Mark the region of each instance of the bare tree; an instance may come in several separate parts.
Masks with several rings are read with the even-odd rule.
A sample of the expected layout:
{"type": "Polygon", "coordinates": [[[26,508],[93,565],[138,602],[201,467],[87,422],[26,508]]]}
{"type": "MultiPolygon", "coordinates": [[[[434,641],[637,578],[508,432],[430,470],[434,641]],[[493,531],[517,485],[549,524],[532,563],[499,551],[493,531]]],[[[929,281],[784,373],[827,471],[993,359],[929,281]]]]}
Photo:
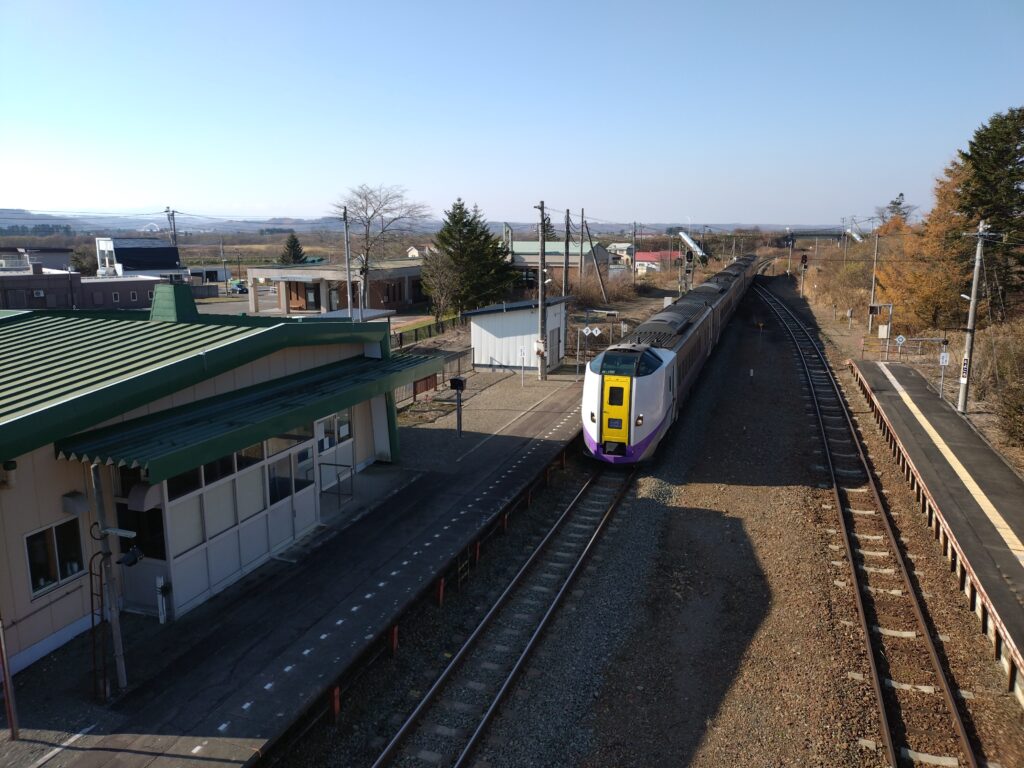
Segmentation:
{"type": "Polygon", "coordinates": [[[350,189],[345,197],[333,205],[335,215],[340,218],[346,209],[351,229],[356,234],[353,238],[353,255],[358,259],[361,278],[362,306],[367,306],[368,294],[368,273],[374,260],[379,259],[388,241],[397,235],[411,230],[413,226],[427,218],[431,210],[426,204],[409,201],[406,197],[406,190],[400,186],[370,186],[365,183],[350,189]]]}

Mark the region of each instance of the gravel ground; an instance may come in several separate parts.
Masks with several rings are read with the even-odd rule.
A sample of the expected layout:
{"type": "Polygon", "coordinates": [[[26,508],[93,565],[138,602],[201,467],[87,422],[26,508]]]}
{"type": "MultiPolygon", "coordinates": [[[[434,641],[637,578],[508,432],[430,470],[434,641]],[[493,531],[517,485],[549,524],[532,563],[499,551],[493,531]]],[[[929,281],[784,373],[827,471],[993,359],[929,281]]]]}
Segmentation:
{"type": "Polygon", "coordinates": [[[573,611],[562,613],[511,701],[495,724],[480,763],[493,767],[531,765],[881,765],[877,752],[858,746],[858,738],[877,738],[871,689],[847,677],[848,671],[866,671],[863,644],[849,623],[855,618],[851,597],[834,586],[827,527],[833,524],[829,492],[817,487],[824,479],[811,468],[817,462],[814,432],[804,413],[790,347],[780,332],[754,330],[763,310],[749,296],[708,367],[685,412],[637,488],[636,499],[618,515],[618,530],[601,544],[593,572],[580,582],[573,611]]]}

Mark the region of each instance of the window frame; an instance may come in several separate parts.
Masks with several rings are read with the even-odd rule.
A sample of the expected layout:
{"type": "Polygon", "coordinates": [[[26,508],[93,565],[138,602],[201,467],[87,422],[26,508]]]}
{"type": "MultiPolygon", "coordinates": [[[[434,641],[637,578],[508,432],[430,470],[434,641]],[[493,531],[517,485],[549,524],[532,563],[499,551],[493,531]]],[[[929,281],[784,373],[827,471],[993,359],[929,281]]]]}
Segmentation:
{"type": "Polygon", "coordinates": [[[89,571],[85,559],[86,550],[82,545],[82,532],[80,520],[77,516],[68,516],[61,520],[28,532],[23,537],[23,547],[26,557],[25,564],[30,595],[30,602],[43,597],[82,577],[89,571]],[[44,532],[49,532],[53,548],[57,577],[55,581],[37,589],[33,584],[32,575],[32,567],[28,547],[28,539],[44,532]],[[72,522],[76,524],[78,537],[79,570],[68,576],[61,577],[62,572],[56,529],[61,526],[72,522]]]}

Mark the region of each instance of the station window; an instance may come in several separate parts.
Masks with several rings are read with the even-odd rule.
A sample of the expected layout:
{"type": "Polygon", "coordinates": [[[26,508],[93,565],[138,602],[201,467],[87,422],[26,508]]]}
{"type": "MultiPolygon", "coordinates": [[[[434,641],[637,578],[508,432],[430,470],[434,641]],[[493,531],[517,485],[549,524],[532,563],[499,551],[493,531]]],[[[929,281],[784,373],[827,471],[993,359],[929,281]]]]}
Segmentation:
{"type": "Polygon", "coordinates": [[[336,419],[337,429],[336,431],[338,443],[339,442],[352,438],[351,419],[351,409],[347,409],[336,413],[336,419]]]}
{"type": "Polygon", "coordinates": [[[126,503],[117,503],[117,513],[118,527],[127,530],[136,532],[136,536],[132,539],[120,538],[121,551],[126,552],[133,546],[138,547],[147,559],[166,560],[166,550],[162,510],[158,507],[142,512],[129,510],[126,503]]]}
{"type": "Polygon", "coordinates": [[[294,446],[313,438],[314,432],[312,423],[297,425],[288,432],[268,439],[267,442],[268,455],[272,456],[294,446]]]}
{"type": "Polygon", "coordinates": [[[269,481],[270,503],[273,504],[286,498],[291,495],[292,491],[291,482],[291,459],[288,455],[269,464],[269,481]]]}
{"type": "Polygon", "coordinates": [[[154,296],[154,292],[151,290],[147,292],[148,294],[148,298],[151,302],[152,301],[154,296]]]}
{"type": "Polygon", "coordinates": [[[112,292],[112,302],[115,303],[119,303],[120,299],[119,292],[114,291],[116,292],[112,292]]]}
{"type": "Polygon", "coordinates": [[[130,301],[133,302],[137,302],[138,300],[138,296],[137,291],[131,291],[130,294],[130,301]]]}
{"type": "Polygon", "coordinates": [[[203,466],[204,475],[204,483],[208,485],[222,478],[229,476],[234,473],[234,460],[233,453],[206,464],[203,466]]]}
{"type": "Polygon", "coordinates": [[[178,475],[167,479],[168,499],[173,500],[199,489],[202,483],[200,469],[197,467],[178,475]]]}
{"type": "Polygon", "coordinates": [[[25,538],[32,593],[36,595],[54,586],[73,578],[83,571],[83,564],[79,520],[75,518],[29,535],[25,538]]]}
{"type": "Polygon", "coordinates": [[[263,444],[260,442],[246,448],[236,453],[237,466],[239,471],[245,468],[257,464],[263,460],[264,456],[263,444]]]}

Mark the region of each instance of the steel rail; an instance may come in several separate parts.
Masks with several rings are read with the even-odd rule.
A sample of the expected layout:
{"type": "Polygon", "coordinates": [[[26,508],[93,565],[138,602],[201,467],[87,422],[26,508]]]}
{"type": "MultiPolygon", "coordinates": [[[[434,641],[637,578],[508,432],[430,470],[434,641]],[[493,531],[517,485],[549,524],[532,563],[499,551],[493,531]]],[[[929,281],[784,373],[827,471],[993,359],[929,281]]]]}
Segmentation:
{"type": "MultiPolygon", "coordinates": [[[[849,412],[827,359],[809,330],[783,301],[762,286],[755,286],[758,295],[777,315],[799,350],[801,346],[790,324],[795,325],[802,333],[815,352],[822,365],[842,413],[876,507],[881,513],[880,518],[897,565],[948,709],[961,747],[971,768],[977,768],[978,764],[946,674],[916,590],[911,579],[886,506],[883,502],[849,412]],[[780,309],[789,316],[791,322],[787,322],[780,309]]],[[[814,387],[806,362],[801,354],[801,361],[807,376],[821,431],[839,517],[844,531],[844,540],[854,585],[859,584],[853,557],[850,530],[845,517],[837,479],[830,454],[831,450],[814,387]]],[[[880,678],[874,658],[874,647],[865,614],[861,591],[859,587],[854,589],[858,611],[868,648],[873,685],[882,715],[883,737],[893,765],[899,765],[892,739],[891,728],[882,695],[880,678]]]]}
{"type": "Polygon", "coordinates": [[[630,473],[598,523],[593,533],[559,591],[555,596],[521,654],[477,726],[460,755],[453,764],[451,768],[463,768],[480,740],[487,727],[539,640],[549,621],[560,605],[566,593],[584,564],[607,523],[632,485],[638,469],[634,468],[630,473]]]}
{"type": "MultiPolygon", "coordinates": [[[[434,702],[466,657],[477,645],[478,641],[514,593],[547,546],[576,508],[579,502],[603,475],[607,468],[602,467],[595,471],[580,489],[516,573],[485,615],[414,709],[405,720],[373,764],[373,768],[382,768],[391,762],[402,743],[419,724],[423,715],[434,702]]],[[[635,470],[627,479],[624,487],[616,497],[616,503],[630,486],[635,475],[635,470]]],[[[571,580],[577,571],[575,567],[566,579],[571,580]]],[[[584,550],[584,557],[595,537],[596,533],[584,550]]],[[[607,516],[598,524],[598,531],[602,528],[607,516]]],[[[561,590],[555,598],[560,600],[561,590]]]]}

